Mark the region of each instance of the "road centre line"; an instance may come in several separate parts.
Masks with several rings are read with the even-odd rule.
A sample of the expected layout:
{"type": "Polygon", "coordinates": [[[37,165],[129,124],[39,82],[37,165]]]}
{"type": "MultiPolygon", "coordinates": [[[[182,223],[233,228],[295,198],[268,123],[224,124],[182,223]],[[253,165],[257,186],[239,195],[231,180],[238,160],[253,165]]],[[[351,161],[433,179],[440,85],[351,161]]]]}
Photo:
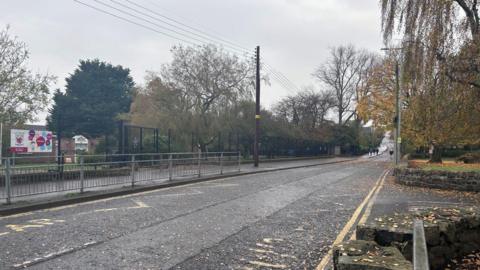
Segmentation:
{"type": "Polygon", "coordinates": [[[328,252],[322,259],[315,269],[318,270],[324,270],[326,266],[330,260],[333,252],[333,246],[337,245],[343,241],[348,233],[354,225],[358,219],[363,209],[372,197],[382,182],[382,179],[388,174],[388,170],[384,170],[380,176],[372,189],[365,198],[362,202],[357,208],[350,219],[339,234],[338,234],[336,238],[328,252]]]}

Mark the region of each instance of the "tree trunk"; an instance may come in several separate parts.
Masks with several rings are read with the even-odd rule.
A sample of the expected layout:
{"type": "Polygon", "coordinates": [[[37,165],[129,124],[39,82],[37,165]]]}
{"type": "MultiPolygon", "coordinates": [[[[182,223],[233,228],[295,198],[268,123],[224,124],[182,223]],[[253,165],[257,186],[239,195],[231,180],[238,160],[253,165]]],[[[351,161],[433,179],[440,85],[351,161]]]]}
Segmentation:
{"type": "Polygon", "coordinates": [[[430,158],[429,163],[442,163],[442,157],[443,149],[441,146],[437,145],[433,145],[432,153],[430,154],[430,158]]]}

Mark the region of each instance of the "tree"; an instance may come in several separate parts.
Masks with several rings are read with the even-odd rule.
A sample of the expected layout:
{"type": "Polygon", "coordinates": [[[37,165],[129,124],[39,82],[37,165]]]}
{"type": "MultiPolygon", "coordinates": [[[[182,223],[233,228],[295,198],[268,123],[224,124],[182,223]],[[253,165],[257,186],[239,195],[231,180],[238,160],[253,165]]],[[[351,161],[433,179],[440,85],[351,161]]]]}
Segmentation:
{"type": "Polygon", "coordinates": [[[207,45],[199,48],[178,46],[172,48],[173,58],[172,62],[163,66],[160,73],[150,73],[145,91],[136,97],[131,115],[134,121],[139,121],[140,110],[148,110],[148,114],[155,116],[154,125],[181,131],[190,131],[195,133],[202,151],[206,150],[208,145],[214,141],[224,124],[222,120],[234,108],[243,101],[252,99],[252,92],[254,88],[254,68],[253,63],[246,62],[214,45],[207,45]],[[149,99],[149,107],[144,106],[141,99],[149,99]]]}
{"type": "MultiPolygon", "coordinates": [[[[480,142],[480,104],[478,100],[478,93],[464,90],[456,83],[443,76],[443,70],[439,69],[428,84],[414,90],[409,88],[405,89],[405,94],[402,98],[402,135],[409,143],[418,148],[427,148],[431,145],[435,146],[431,162],[441,162],[441,153],[443,147],[451,145],[462,145],[480,142]]],[[[383,62],[375,66],[372,70],[367,83],[371,93],[361,99],[358,106],[359,113],[363,119],[373,120],[375,125],[389,129],[393,128],[393,118],[395,114],[395,90],[396,84],[394,70],[396,65],[393,56],[388,56],[383,62]]]]}
{"type": "Polygon", "coordinates": [[[313,76],[318,79],[321,83],[325,84],[332,93],[335,99],[335,106],[337,113],[338,124],[342,125],[349,121],[356,114],[355,109],[355,103],[362,93],[359,91],[366,75],[373,64],[375,60],[375,56],[366,52],[355,49],[351,44],[347,46],[341,46],[331,49],[330,58],[314,72],[313,76]]]}
{"type": "Polygon", "coordinates": [[[431,69],[439,65],[444,66],[442,75],[447,76],[450,80],[473,87],[480,91],[480,80],[479,76],[480,64],[479,54],[480,50],[480,19],[478,11],[479,5],[478,0],[455,0],[447,1],[425,0],[381,0],[382,18],[382,27],[385,43],[388,44],[391,40],[393,35],[400,34],[403,39],[401,46],[405,51],[405,70],[408,77],[422,83],[424,79],[430,79],[431,69]]]}
{"type": "Polygon", "coordinates": [[[29,53],[25,44],[9,34],[9,27],[0,31],[0,122],[5,122],[11,125],[22,124],[28,121],[32,121],[36,120],[36,115],[47,107],[48,103],[49,85],[54,79],[54,77],[30,71],[27,66],[27,61],[29,57],[29,53]]]}
{"type": "Polygon", "coordinates": [[[283,99],[274,107],[275,114],[285,121],[308,132],[312,132],[317,128],[324,124],[328,112],[334,107],[335,101],[331,92],[316,92],[311,89],[308,89],[294,96],[290,96],[283,99]]]}
{"type": "Polygon", "coordinates": [[[365,94],[361,96],[358,102],[357,108],[360,118],[361,118],[367,121],[372,120],[374,128],[382,127],[388,130],[395,128],[393,120],[395,115],[395,89],[396,85],[395,74],[395,59],[388,57],[376,65],[372,68],[364,86],[368,89],[365,94]]]}
{"type": "Polygon", "coordinates": [[[97,60],[81,61],[77,69],[66,80],[67,84],[65,93],[57,91],[54,96],[54,104],[47,119],[48,126],[52,129],[59,130],[71,135],[76,134],[84,134],[91,137],[98,137],[102,135],[108,135],[113,133],[116,121],[121,114],[128,113],[131,105],[134,88],[134,82],[130,75],[130,70],[126,69],[121,66],[116,66],[97,60]]]}
{"type": "Polygon", "coordinates": [[[385,43],[389,43],[395,34],[400,34],[402,38],[400,46],[402,55],[403,75],[401,79],[405,124],[402,120],[403,133],[417,145],[433,145],[434,149],[431,162],[441,162],[441,152],[443,147],[450,145],[464,144],[479,141],[479,132],[478,105],[480,101],[480,46],[478,4],[476,0],[433,1],[427,0],[382,0],[382,24],[385,43]],[[473,89],[477,89],[476,93],[472,93],[473,89]]]}

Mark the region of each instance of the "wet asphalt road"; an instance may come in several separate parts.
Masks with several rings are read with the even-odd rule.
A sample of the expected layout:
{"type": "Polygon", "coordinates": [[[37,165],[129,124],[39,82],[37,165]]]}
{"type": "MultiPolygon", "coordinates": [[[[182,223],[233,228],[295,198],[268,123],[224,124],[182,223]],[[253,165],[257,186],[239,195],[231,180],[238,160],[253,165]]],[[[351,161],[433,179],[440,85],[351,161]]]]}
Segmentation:
{"type": "Polygon", "coordinates": [[[0,269],[28,268],[33,269],[313,269],[329,249],[334,239],[385,169],[386,164],[375,159],[235,177],[149,192],[59,208],[33,212],[11,217],[0,218],[0,269]]]}

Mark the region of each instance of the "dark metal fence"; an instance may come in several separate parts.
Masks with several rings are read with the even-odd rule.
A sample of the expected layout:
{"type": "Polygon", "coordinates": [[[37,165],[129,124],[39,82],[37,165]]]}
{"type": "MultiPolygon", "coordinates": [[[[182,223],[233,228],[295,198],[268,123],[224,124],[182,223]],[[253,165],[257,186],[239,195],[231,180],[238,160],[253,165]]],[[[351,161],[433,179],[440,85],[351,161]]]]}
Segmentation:
{"type": "MultiPolygon", "coordinates": [[[[200,146],[200,135],[195,132],[183,132],[179,133],[171,130],[161,130],[157,128],[144,127],[132,125],[124,122],[120,122],[118,133],[118,149],[109,148],[106,152],[110,153],[117,152],[123,154],[129,153],[158,152],[173,152],[177,151],[184,152],[189,151],[193,152],[198,150],[199,146],[203,152],[209,151],[220,152],[227,151],[241,152],[246,159],[253,154],[253,147],[254,137],[243,132],[235,131],[230,131],[218,132],[210,135],[208,142],[200,146]]],[[[265,158],[284,157],[314,156],[334,154],[334,145],[325,142],[300,138],[296,138],[276,136],[270,136],[264,133],[260,139],[260,155],[265,158]]]]}

